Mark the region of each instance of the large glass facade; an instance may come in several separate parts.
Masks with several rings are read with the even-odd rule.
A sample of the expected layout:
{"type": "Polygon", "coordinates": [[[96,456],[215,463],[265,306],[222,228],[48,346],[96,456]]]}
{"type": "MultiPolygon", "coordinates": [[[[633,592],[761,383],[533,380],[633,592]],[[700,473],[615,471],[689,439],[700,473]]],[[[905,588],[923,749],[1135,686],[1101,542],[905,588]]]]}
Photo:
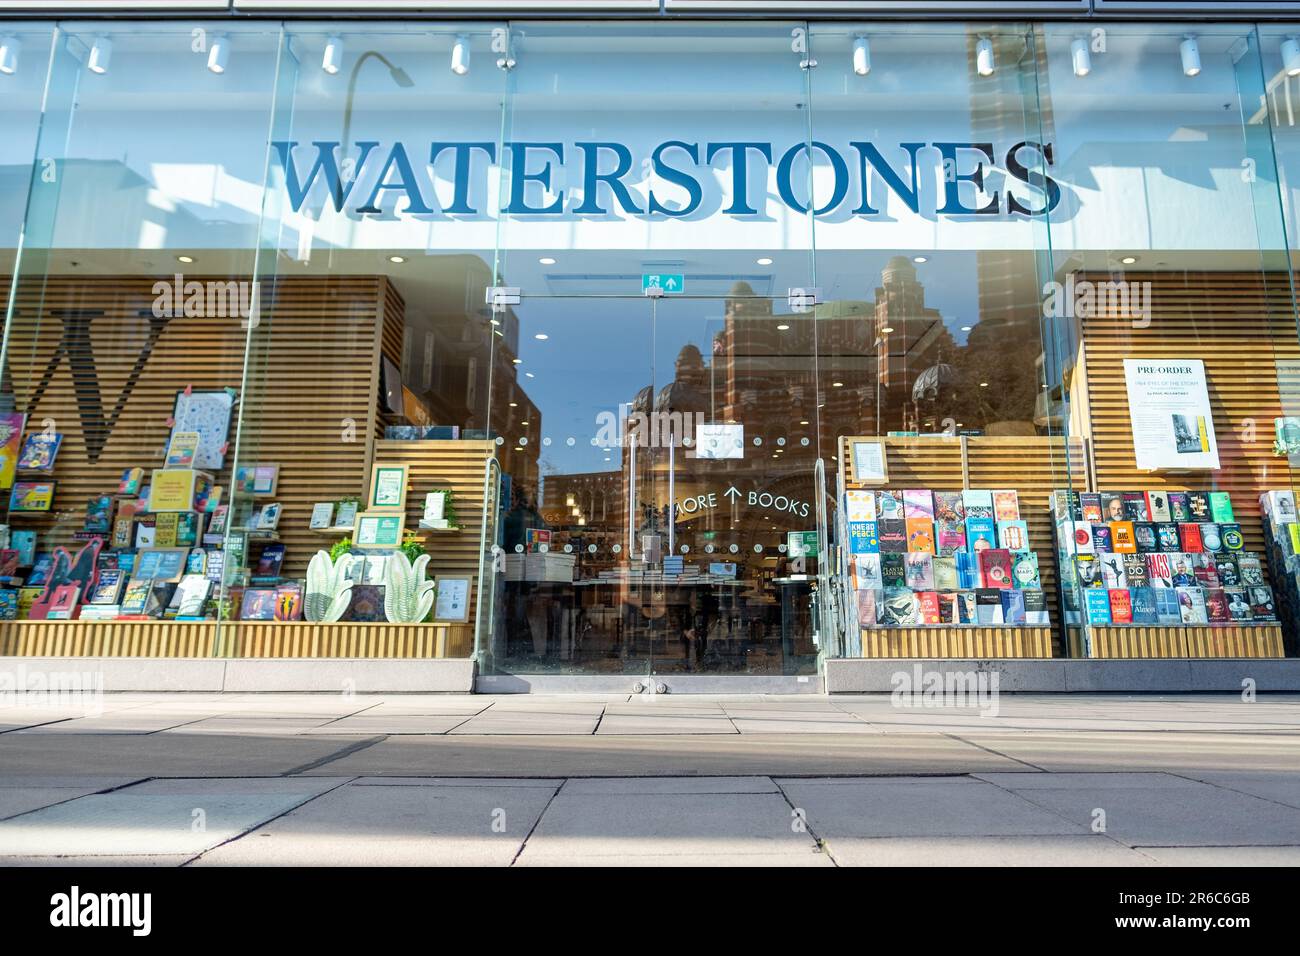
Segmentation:
{"type": "MultiPolygon", "coordinates": [[[[484,674],[808,678],[826,657],[1263,656],[1292,648],[1293,567],[1285,503],[1300,456],[1300,353],[1292,275],[1300,56],[1285,29],[1252,25],[518,22],[266,22],[29,23],[0,42],[5,138],[0,229],[11,262],[2,357],[7,514],[0,610],[20,620],[98,619],[105,637],[168,656],[472,656],[484,674]]],[[[13,627],[10,652],[50,651],[49,633],[13,627]]]]}

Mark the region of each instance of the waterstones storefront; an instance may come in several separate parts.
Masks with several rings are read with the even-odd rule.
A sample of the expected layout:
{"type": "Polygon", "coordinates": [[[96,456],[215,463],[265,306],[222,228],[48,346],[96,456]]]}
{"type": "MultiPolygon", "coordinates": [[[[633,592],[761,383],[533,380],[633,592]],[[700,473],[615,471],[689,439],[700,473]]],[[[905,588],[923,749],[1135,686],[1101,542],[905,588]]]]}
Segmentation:
{"type": "Polygon", "coordinates": [[[0,402],[0,658],[97,659],[114,687],[146,689],[181,672],[200,689],[336,689],[346,679],[368,689],[783,691],[870,690],[903,660],[1019,670],[1025,689],[1185,689],[1285,674],[1300,650],[1300,531],[1292,488],[1300,461],[1300,3],[1045,2],[440,2],[0,0],[0,237],[4,318],[0,402]],[[1099,662],[1148,661],[1113,678],[1099,662]]]}

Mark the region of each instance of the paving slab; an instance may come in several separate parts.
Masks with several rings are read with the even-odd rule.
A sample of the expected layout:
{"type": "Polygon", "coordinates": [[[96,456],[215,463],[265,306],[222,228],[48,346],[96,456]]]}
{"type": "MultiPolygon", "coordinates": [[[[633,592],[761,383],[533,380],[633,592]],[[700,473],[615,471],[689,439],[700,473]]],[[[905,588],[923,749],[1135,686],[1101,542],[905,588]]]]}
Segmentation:
{"type": "Polygon", "coordinates": [[[273,735],[292,736],[330,723],[330,717],[271,717],[217,716],[207,717],[160,731],[161,734],[223,734],[235,736],[248,735],[273,735]]]}
{"type": "Polygon", "coordinates": [[[1300,773],[1278,773],[1219,771],[1191,771],[1186,774],[1188,778],[1224,788],[1249,794],[1300,809],[1300,773]]]}
{"type": "Polygon", "coordinates": [[[998,735],[983,733],[961,733],[957,738],[1043,770],[1071,771],[1141,770],[1179,772],[1204,769],[1226,769],[1300,772],[1300,740],[1294,735],[1171,733],[1105,733],[1085,732],[1066,734],[1046,733],[998,735]]]}
{"type": "Polygon", "coordinates": [[[11,818],[18,815],[97,792],[97,788],[66,788],[34,787],[26,789],[6,788],[0,790],[0,820],[11,818]]]}
{"type": "Polygon", "coordinates": [[[600,719],[599,713],[558,713],[542,711],[504,710],[498,711],[495,707],[463,721],[448,733],[459,735],[589,735],[595,730],[600,719]]]}
{"type": "Polygon", "coordinates": [[[1079,867],[1152,866],[1154,862],[1141,853],[1098,835],[1040,835],[1030,836],[928,837],[872,838],[825,836],[827,852],[839,866],[870,867],[934,867],[953,866],[976,867],[1079,867]]]}
{"type": "Polygon", "coordinates": [[[1300,845],[1300,810],[1249,795],[1204,784],[1190,788],[1110,788],[1028,789],[1016,791],[1017,796],[1082,825],[1091,825],[1099,810],[1104,811],[1105,834],[1129,846],[1300,845]]]}
{"type": "Polygon", "coordinates": [[[707,716],[694,713],[672,714],[663,712],[651,715],[606,714],[596,729],[597,735],[706,734],[736,734],[740,732],[726,715],[707,716]]]}
{"type": "Polygon", "coordinates": [[[635,860],[642,855],[658,857],[686,854],[723,860],[749,855],[776,857],[805,858],[815,850],[815,840],[792,825],[792,810],[779,794],[730,793],[686,794],[567,794],[563,788],[546,810],[519,857],[521,865],[578,860],[600,862],[607,858],[635,860]]]}
{"type": "Polygon", "coordinates": [[[564,786],[564,795],[679,794],[780,793],[779,789],[770,778],[763,776],[745,777],[655,777],[589,778],[568,780],[564,786]]]}
{"type": "Polygon", "coordinates": [[[83,717],[23,728],[12,732],[12,736],[64,734],[81,735],[114,735],[149,734],[195,721],[198,716],[193,714],[141,714],[137,710],[124,714],[115,713],[97,717],[83,717]]]}
{"type": "Polygon", "coordinates": [[[79,868],[102,867],[180,867],[193,857],[189,854],[170,854],[168,855],[112,855],[94,856],[76,855],[54,856],[29,856],[3,857],[0,864],[6,867],[74,867],[79,868]]]}
{"type": "Polygon", "coordinates": [[[821,838],[846,837],[917,837],[1088,834],[1086,822],[1074,822],[993,785],[962,776],[938,778],[895,778],[876,780],[805,781],[776,779],[789,801],[804,812],[809,825],[821,838]]]}
{"type": "Polygon", "coordinates": [[[175,791],[167,789],[165,780],[111,793],[86,796],[0,822],[0,857],[122,855],[193,855],[236,836],[307,801],[337,784],[333,781],[297,779],[291,787],[271,787],[260,781],[227,780],[185,783],[175,791]]]}
{"type": "Polygon", "coordinates": [[[551,867],[588,866],[611,867],[690,867],[730,868],[791,867],[819,867],[834,868],[835,863],[831,856],[815,847],[792,852],[775,853],[717,852],[712,854],[675,852],[667,854],[656,854],[652,852],[640,852],[633,856],[594,855],[590,857],[569,859],[549,853],[533,854],[525,851],[515,863],[515,867],[551,867]]]}
{"type": "Polygon", "coordinates": [[[346,717],[318,725],[302,731],[307,734],[366,735],[391,734],[443,734],[464,723],[469,717],[465,715],[391,715],[371,716],[368,712],[360,715],[346,717]]]}
{"type": "Polygon", "coordinates": [[[1300,867],[1300,845],[1292,846],[1245,846],[1173,847],[1139,847],[1138,852],[1150,858],[1159,865],[1185,867],[1219,867],[1223,866],[1278,867],[1300,867]]]}
{"type": "MultiPolygon", "coordinates": [[[[314,774],[421,776],[552,777],[626,776],[841,775],[937,774],[1022,769],[1019,762],[951,738],[923,735],[684,734],[649,736],[594,735],[590,736],[482,736],[469,745],[462,735],[454,734],[440,737],[391,737],[304,772],[314,774]]],[[[0,736],[0,759],[5,754],[0,736]]]]}
{"type": "Polygon", "coordinates": [[[1172,774],[1156,772],[1119,772],[1108,773],[1078,773],[1062,772],[1058,773],[1040,772],[1012,773],[1000,772],[974,774],[976,778],[1009,790],[1044,789],[1067,789],[1073,787],[1083,787],[1095,789],[1123,788],[1128,789],[1162,789],[1167,788],[1184,789],[1197,787],[1196,781],[1172,774]]]}
{"type": "Polygon", "coordinates": [[[193,865],[410,866],[508,865],[554,794],[555,785],[501,787],[482,783],[479,787],[417,786],[343,786],[272,822],[201,856],[193,865]]]}

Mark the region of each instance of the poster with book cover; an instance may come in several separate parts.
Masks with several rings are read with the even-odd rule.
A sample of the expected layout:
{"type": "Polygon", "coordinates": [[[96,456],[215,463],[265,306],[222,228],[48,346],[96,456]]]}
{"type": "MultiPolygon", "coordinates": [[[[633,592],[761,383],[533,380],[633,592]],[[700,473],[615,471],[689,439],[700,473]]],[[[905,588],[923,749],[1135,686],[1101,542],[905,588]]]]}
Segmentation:
{"type": "Polygon", "coordinates": [[[55,462],[63,437],[62,433],[49,433],[41,431],[29,434],[25,441],[17,465],[19,471],[49,473],[53,470],[55,462]]]}
{"type": "Polygon", "coordinates": [[[0,417],[0,489],[9,489],[13,487],[18,462],[21,452],[22,436],[27,416],[20,413],[2,413],[0,417]]]}
{"type": "Polygon", "coordinates": [[[1171,470],[1218,469],[1220,464],[1204,363],[1199,359],[1124,359],[1124,367],[1134,448],[1137,468],[1150,471],[1171,470]]]}

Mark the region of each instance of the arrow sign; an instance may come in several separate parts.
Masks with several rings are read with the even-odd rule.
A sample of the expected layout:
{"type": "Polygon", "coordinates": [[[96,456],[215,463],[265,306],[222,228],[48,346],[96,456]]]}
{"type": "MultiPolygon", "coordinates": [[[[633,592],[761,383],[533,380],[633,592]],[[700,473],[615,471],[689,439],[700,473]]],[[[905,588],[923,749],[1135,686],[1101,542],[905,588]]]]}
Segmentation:
{"type": "Polygon", "coordinates": [[[730,498],[733,502],[742,495],[734,486],[730,486],[724,493],[724,497],[730,498]]]}
{"type": "Polygon", "coordinates": [[[684,274],[642,274],[643,294],[652,289],[656,289],[669,294],[681,294],[684,289],[684,274]]]}

